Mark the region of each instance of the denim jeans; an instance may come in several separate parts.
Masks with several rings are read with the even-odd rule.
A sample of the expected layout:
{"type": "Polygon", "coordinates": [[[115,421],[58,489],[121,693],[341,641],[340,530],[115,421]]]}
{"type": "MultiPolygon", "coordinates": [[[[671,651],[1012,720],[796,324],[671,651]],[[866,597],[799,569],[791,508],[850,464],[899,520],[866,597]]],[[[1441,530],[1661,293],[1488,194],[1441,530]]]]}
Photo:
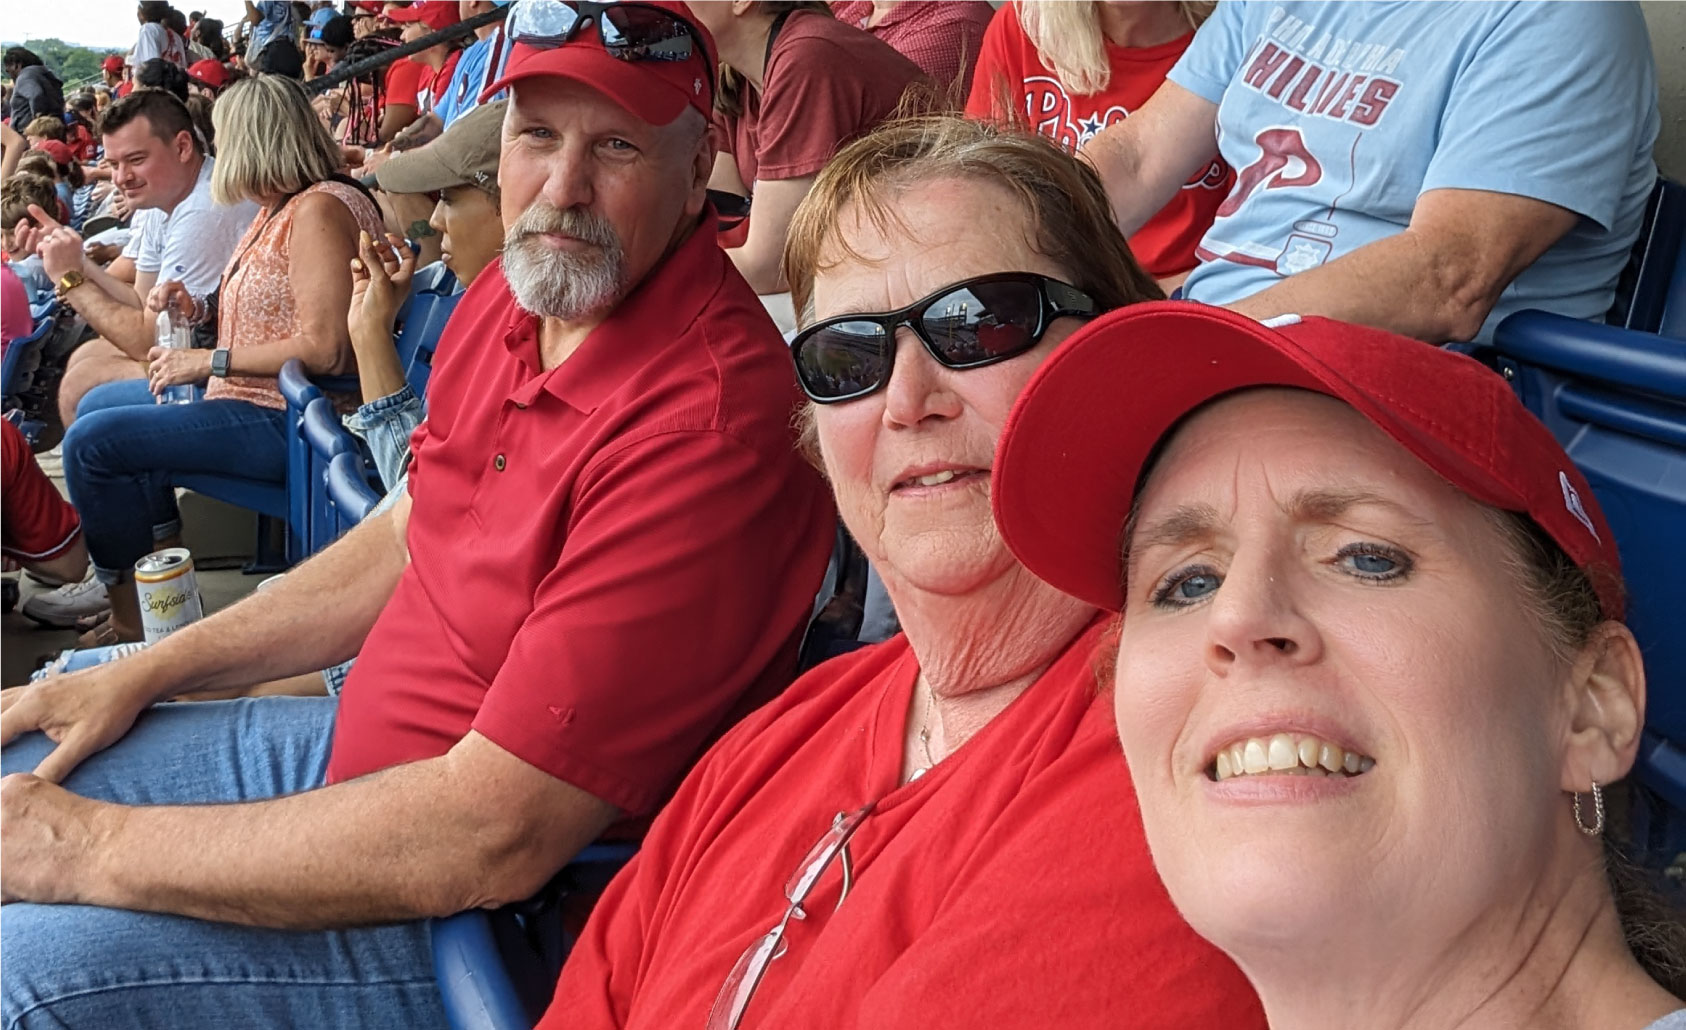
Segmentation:
{"type": "Polygon", "coordinates": [[[396,488],[406,469],[411,435],[425,417],[425,404],[407,384],[394,393],[363,404],[353,413],[342,418],[344,426],[367,443],[378,474],[389,492],[396,488]]]}
{"type": "Polygon", "coordinates": [[[62,446],[64,472],[71,499],[79,513],[92,563],[102,582],[117,583],[160,540],[179,533],[180,523],[173,490],[175,478],[188,473],[224,474],[282,485],[286,481],[285,413],[236,400],[202,400],[180,405],[157,405],[144,380],[128,380],[96,386],[79,403],[77,420],[66,432],[62,446]]]}
{"type": "MultiPolygon", "coordinates": [[[[10,904],[0,909],[0,937],[6,958],[0,965],[0,1027],[7,1030],[41,1027],[347,1027],[408,1030],[445,1026],[445,1019],[432,965],[429,932],[425,921],[339,931],[267,930],[172,916],[77,905],[10,904]]],[[[66,778],[65,787],[87,797],[134,805],[225,803],[258,800],[322,785],[338,699],[276,697],[159,705],[148,711],[121,742],[87,760],[66,778]]],[[[35,732],[0,751],[0,773],[32,770],[53,745],[35,732]]]]}

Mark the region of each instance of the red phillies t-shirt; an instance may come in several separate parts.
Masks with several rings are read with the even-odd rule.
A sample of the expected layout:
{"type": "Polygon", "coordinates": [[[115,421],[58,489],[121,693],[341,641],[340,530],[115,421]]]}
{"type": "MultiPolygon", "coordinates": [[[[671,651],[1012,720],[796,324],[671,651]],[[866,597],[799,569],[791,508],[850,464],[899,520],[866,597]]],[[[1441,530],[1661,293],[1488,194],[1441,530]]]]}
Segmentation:
{"type": "MultiPolygon", "coordinates": [[[[1106,44],[1111,70],[1110,82],[1102,93],[1087,95],[1072,93],[1043,61],[1022,27],[1017,2],[999,8],[986,34],[965,112],[971,117],[1018,120],[1073,150],[1104,128],[1123,119],[1149,99],[1193,39],[1193,33],[1155,47],[1129,48],[1106,44]],[[1001,109],[1002,100],[1015,105],[1010,112],[1001,109]]],[[[1162,278],[1186,272],[1199,263],[1194,251],[1233,184],[1233,172],[1215,153],[1211,162],[1185,184],[1177,196],[1128,240],[1138,261],[1153,276],[1162,278]]]]}
{"type": "Polygon", "coordinates": [[[877,126],[894,112],[908,86],[926,79],[917,66],[883,42],[861,30],[817,12],[798,11],[786,17],[766,64],[761,93],[745,84],[742,115],[719,115],[728,145],[744,184],[752,189],[756,181],[799,178],[817,173],[843,144],[877,126]]]}
{"type": "Polygon", "coordinates": [[[796,651],[832,547],[834,515],[828,488],[795,450],[789,419],[799,397],[781,335],[708,231],[697,230],[556,369],[540,369],[536,319],[517,308],[497,263],[477,280],[451,316],[438,349],[427,418],[412,440],[408,567],[360,652],[341,701],[327,778],[338,781],[445,752],[472,729],[534,766],[636,815],[652,809],[722,726],[782,690],[794,675],[796,651]]]}
{"type": "Polygon", "coordinates": [[[417,96],[418,106],[423,112],[432,111],[436,105],[445,95],[456,69],[461,54],[461,50],[452,50],[441,68],[436,70],[423,66],[417,85],[417,96]]]}
{"type": "Polygon", "coordinates": [[[1255,996],[1235,965],[1181,921],[1152,866],[1107,693],[1097,689],[1091,667],[1101,627],[1098,621],[1075,640],[1042,677],[967,743],[920,778],[899,787],[905,731],[919,665],[904,637],[824,663],[726,736],[689,775],[629,866],[606,890],[568,961],[541,1030],[658,1030],[700,1026],[738,958],[786,913],[785,886],[837,815],[876,802],[848,844],[855,882],[840,906],[841,866],[833,860],[787,930],[788,951],[772,962],[745,1013],[741,1028],[1034,1030],[1133,1027],[1252,1029],[1265,1026],[1255,996]]]}

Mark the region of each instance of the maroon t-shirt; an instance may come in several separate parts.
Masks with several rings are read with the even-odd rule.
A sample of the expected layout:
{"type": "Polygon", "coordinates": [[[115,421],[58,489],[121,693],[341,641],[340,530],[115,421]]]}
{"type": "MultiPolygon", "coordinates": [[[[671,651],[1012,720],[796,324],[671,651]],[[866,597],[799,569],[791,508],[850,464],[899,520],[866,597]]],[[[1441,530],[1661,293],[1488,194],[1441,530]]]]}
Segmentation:
{"type": "Polygon", "coordinates": [[[908,85],[928,81],[917,65],[874,36],[818,12],[799,11],[787,16],[773,43],[760,93],[746,87],[741,116],[720,115],[725,136],[744,184],[752,189],[756,181],[798,178],[817,173],[845,143],[877,126],[895,111],[908,85]]]}

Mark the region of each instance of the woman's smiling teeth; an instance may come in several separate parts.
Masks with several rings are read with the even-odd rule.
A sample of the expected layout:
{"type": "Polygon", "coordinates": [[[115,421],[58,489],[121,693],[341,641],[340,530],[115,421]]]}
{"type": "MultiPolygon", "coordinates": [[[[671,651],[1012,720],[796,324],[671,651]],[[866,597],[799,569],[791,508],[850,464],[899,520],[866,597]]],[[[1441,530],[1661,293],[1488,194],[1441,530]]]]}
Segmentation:
{"type": "Polygon", "coordinates": [[[1208,776],[1216,781],[1247,775],[1292,775],[1321,777],[1330,776],[1351,777],[1369,771],[1376,763],[1373,759],[1312,736],[1279,733],[1272,736],[1248,738],[1237,741],[1219,750],[1213,764],[1207,768],[1208,776]]]}
{"type": "Polygon", "coordinates": [[[957,473],[953,470],[944,470],[934,474],[917,477],[915,481],[918,485],[928,487],[942,484],[953,480],[957,473]]]}

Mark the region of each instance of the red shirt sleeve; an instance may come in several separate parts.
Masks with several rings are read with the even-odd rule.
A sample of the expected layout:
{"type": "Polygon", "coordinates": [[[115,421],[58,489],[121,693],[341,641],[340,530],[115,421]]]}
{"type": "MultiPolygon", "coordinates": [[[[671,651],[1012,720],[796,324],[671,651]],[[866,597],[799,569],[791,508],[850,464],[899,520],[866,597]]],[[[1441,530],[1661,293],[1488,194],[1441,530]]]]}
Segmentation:
{"type": "Polygon", "coordinates": [[[984,35],[964,112],[968,117],[979,119],[1006,120],[1012,113],[1003,109],[1003,104],[1013,99],[1012,91],[1020,73],[1012,54],[1015,48],[1011,37],[1021,33],[1016,3],[1007,3],[997,10],[984,35]]]}
{"type": "MultiPolygon", "coordinates": [[[[546,575],[473,723],[473,728],[521,759],[633,814],[645,813],[660,801],[759,673],[797,640],[773,640],[765,625],[740,613],[777,611],[793,571],[785,564],[800,540],[811,540],[816,517],[794,517],[789,477],[768,474],[763,453],[720,431],[661,432],[612,451],[583,474],[566,527],[566,545],[555,569],[546,575]]],[[[829,494],[816,482],[810,504],[829,505],[829,494]]]]}
{"type": "Polygon", "coordinates": [[[0,552],[24,561],[46,561],[63,554],[80,536],[79,518],[38,465],[21,431],[9,421],[0,419],[0,441],[3,445],[0,461],[3,466],[4,491],[0,495],[0,528],[0,552]]]}
{"type": "Polygon", "coordinates": [[[416,107],[420,82],[423,72],[429,70],[407,57],[394,62],[388,68],[385,79],[386,103],[416,107]]]}

